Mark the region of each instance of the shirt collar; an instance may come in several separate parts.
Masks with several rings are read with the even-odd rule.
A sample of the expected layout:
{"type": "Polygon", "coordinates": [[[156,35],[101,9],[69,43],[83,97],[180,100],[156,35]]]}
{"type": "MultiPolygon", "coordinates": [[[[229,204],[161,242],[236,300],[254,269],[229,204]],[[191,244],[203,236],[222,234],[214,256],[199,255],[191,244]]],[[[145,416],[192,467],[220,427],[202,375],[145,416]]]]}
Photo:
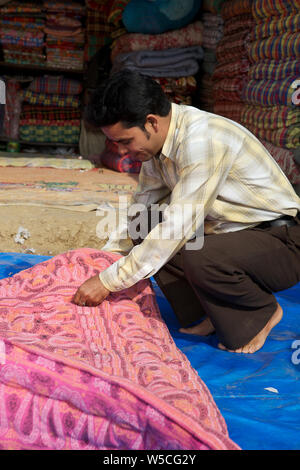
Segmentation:
{"type": "Polygon", "coordinates": [[[164,158],[168,158],[172,159],[174,156],[173,148],[175,140],[179,110],[179,105],[175,104],[176,103],[171,103],[171,118],[169,127],[167,135],[159,157],[162,161],[164,158]]]}

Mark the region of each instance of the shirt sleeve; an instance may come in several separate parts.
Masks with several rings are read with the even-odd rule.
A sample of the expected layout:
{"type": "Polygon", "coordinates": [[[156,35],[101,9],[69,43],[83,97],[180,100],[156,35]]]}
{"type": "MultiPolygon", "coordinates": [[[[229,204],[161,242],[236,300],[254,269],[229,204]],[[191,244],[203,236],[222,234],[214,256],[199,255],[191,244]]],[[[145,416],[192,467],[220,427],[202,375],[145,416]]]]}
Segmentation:
{"type": "Polygon", "coordinates": [[[199,232],[201,236],[204,219],[216,198],[220,187],[229,171],[229,166],[226,160],[226,149],[217,143],[209,142],[200,158],[193,162],[189,156],[189,152],[199,151],[199,136],[182,144],[181,169],[179,169],[179,179],[172,192],[170,203],[164,212],[163,219],[146,237],[140,245],[135,246],[127,256],[117,261],[99,275],[104,285],[111,291],[117,291],[130,287],[142,279],[151,277],[189,241],[199,232]]]}

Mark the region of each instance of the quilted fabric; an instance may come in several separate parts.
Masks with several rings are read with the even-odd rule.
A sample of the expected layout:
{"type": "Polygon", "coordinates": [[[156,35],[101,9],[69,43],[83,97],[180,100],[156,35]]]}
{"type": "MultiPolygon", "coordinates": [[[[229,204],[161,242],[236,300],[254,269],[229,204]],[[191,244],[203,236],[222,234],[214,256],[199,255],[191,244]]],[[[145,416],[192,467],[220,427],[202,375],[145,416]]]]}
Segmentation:
{"type": "Polygon", "coordinates": [[[207,388],[182,352],[176,347],[161,316],[149,281],[142,281],[132,288],[112,294],[98,307],[79,307],[71,302],[78,287],[88,278],[107,268],[119,256],[87,248],[66,253],[52,258],[0,282],[0,442],[3,449],[239,449],[229,438],[225,423],[207,388]]]}

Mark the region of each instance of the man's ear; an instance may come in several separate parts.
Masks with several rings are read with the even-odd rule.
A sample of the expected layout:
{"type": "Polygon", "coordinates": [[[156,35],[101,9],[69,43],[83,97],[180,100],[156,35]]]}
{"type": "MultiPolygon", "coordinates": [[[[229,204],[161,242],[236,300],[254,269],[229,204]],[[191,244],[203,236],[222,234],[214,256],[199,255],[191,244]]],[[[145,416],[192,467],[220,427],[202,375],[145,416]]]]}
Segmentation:
{"type": "Polygon", "coordinates": [[[157,116],[153,114],[148,114],[146,118],[146,123],[148,122],[151,127],[152,127],[155,132],[158,132],[159,124],[157,116]]]}

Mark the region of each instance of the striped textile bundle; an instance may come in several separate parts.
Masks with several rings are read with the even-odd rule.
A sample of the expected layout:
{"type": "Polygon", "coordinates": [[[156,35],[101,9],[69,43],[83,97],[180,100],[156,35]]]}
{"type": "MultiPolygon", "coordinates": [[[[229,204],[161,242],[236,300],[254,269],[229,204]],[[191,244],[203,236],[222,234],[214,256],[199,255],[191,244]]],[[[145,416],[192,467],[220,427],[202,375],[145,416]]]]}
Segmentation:
{"type": "Polygon", "coordinates": [[[68,107],[79,108],[80,104],[80,100],[77,96],[69,95],[61,95],[40,93],[36,93],[30,90],[25,90],[23,93],[23,100],[28,102],[32,104],[41,104],[47,106],[52,106],[68,107]]]}
{"type": "Polygon", "coordinates": [[[243,100],[250,104],[254,104],[268,106],[278,105],[291,106],[292,104],[292,96],[295,91],[294,83],[297,77],[290,77],[285,79],[276,81],[272,80],[250,80],[245,86],[243,90],[243,100]]]}
{"type": "Polygon", "coordinates": [[[232,18],[227,19],[224,24],[224,35],[228,36],[240,31],[242,31],[246,29],[248,30],[253,27],[253,19],[252,14],[246,13],[246,14],[235,16],[232,18]]]}
{"type": "Polygon", "coordinates": [[[252,7],[252,13],[255,20],[260,21],[266,17],[274,16],[278,15],[283,16],[287,16],[294,13],[298,13],[300,9],[300,0],[254,0],[252,7]]]}
{"type": "Polygon", "coordinates": [[[245,105],[243,111],[242,116],[242,120],[245,125],[249,125],[254,126],[258,128],[265,129],[275,129],[279,128],[288,127],[294,125],[300,124],[300,114],[296,107],[278,106],[268,106],[266,107],[249,105],[245,105]]]}
{"type": "Polygon", "coordinates": [[[33,105],[23,104],[20,119],[30,119],[49,120],[47,121],[56,120],[72,120],[81,118],[81,112],[79,109],[71,108],[64,108],[52,106],[33,105]]]}
{"type": "Polygon", "coordinates": [[[41,8],[35,3],[19,1],[10,1],[8,4],[1,7],[1,15],[14,14],[22,14],[20,15],[29,14],[37,14],[41,13],[41,8]]]}
{"type": "Polygon", "coordinates": [[[281,35],[286,32],[293,33],[299,31],[300,27],[300,13],[287,16],[279,17],[274,17],[264,18],[263,21],[257,24],[252,31],[252,40],[263,39],[268,37],[281,35]]]}
{"type": "Polygon", "coordinates": [[[250,66],[250,64],[247,58],[243,57],[239,60],[235,62],[231,62],[224,64],[218,64],[215,69],[213,75],[213,79],[216,80],[222,79],[224,76],[227,77],[234,77],[248,73],[250,66]]]}
{"type": "Polygon", "coordinates": [[[244,125],[260,140],[265,140],[271,143],[276,146],[291,149],[297,148],[299,146],[300,136],[300,129],[299,125],[294,126],[290,126],[286,128],[280,128],[273,130],[272,129],[260,128],[254,125],[244,125]]]}
{"type": "Polygon", "coordinates": [[[240,123],[242,118],[242,114],[244,109],[244,103],[241,103],[225,101],[218,100],[215,104],[214,107],[214,113],[218,115],[220,115],[232,120],[240,123]]]}
{"type": "Polygon", "coordinates": [[[21,36],[19,30],[9,29],[5,29],[0,31],[0,41],[3,46],[10,45],[10,44],[15,45],[26,47],[42,47],[44,44],[44,33],[41,31],[31,32],[33,31],[24,31],[21,36]]]}
{"type": "Polygon", "coordinates": [[[179,104],[192,105],[192,94],[196,91],[197,87],[197,83],[195,78],[192,74],[191,76],[174,78],[175,77],[151,77],[160,84],[165,93],[169,98],[169,100],[179,104]]]}
{"type": "Polygon", "coordinates": [[[239,15],[248,14],[251,12],[251,0],[231,0],[225,2],[222,7],[222,16],[224,20],[235,17],[239,15]]]}
{"type": "Polygon", "coordinates": [[[295,185],[300,183],[300,167],[295,161],[294,152],[274,145],[268,142],[262,140],[262,142],[265,147],[289,179],[291,183],[295,185]]]}
{"type": "Polygon", "coordinates": [[[222,40],[218,44],[217,48],[216,53],[217,60],[219,64],[232,62],[232,57],[239,57],[246,56],[246,47],[249,41],[250,35],[250,30],[246,29],[241,31],[240,31],[230,35],[224,36],[222,40]]]}
{"type": "Polygon", "coordinates": [[[36,93],[55,94],[60,95],[79,95],[82,91],[82,84],[80,81],[73,79],[68,79],[61,76],[41,76],[34,79],[30,84],[28,89],[36,93]]]}
{"type": "Polygon", "coordinates": [[[285,78],[289,76],[296,76],[300,75],[300,61],[296,59],[288,59],[286,60],[278,61],[272,60],[268,60],[257,62],[251,65],[249,69],[248,76],[250,80],[252,79],[259,80],[266,79],[280,80],[285,78]]]}
{"type": "Polygon", "coordinates": [[[55,125],[51,120],[48,124],[39,124],[39,120],[28,120],[21,123],[19,130],[19,135],[21,140],[29,142],[46,143],[60,143],[77,144],[80,136],[80,120],[66,122],[62,121],[55,121],[55,125]]]}
{"type": "Polygon", "coordinates": [[[245,76],[238,76],[231,78],[224,78],[215,82],[213,87],[215,98],[218,100],[237,101],[237,102],[241,101],[242,97],[242,93],[245,82],[245,76]]]}
{"type": "Polygon", "coordinates": [[[267,59],[282,60],[290,58],[295,58],[300,57],[300,33],[288,33],[290,32],[282,34],[281,36],[272,36],[266,39],[253,41],[249,49],[249,58],[251,62],[257,62],[261,60],[267,59]]]}

